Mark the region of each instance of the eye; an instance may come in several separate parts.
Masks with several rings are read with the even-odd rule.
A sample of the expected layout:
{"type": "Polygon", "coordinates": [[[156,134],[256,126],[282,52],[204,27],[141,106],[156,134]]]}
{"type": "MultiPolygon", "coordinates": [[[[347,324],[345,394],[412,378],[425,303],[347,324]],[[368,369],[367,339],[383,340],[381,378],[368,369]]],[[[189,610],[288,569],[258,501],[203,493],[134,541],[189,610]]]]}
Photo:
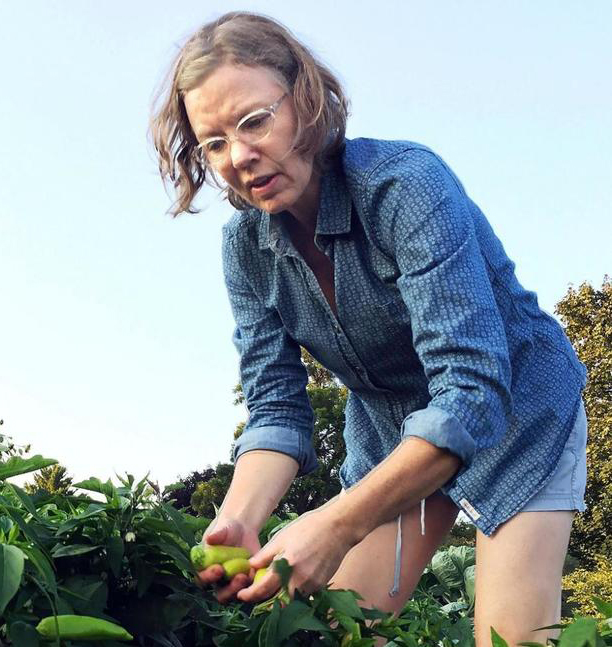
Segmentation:
{"type": "Polygon", "coordinates": [[[239,124],[239,131],[246,133],[255,134],[267,131],[271,122],[272,117],[270,113],[266,111],[261,111],[249,116],[239,124]]]}
{"type": "Polygon", "coordinates": [[[226,143],[224,139],[220,138],[212,138],[204,141],[201,146],[206,154],[217,154],[223,151],[226,143]]]}

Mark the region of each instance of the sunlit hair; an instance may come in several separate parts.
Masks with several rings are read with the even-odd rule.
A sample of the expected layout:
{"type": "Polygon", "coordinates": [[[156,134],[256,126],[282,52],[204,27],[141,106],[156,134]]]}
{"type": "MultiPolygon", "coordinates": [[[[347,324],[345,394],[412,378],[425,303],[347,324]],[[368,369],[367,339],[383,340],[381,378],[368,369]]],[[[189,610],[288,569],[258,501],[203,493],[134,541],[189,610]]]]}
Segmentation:
{"type": "MultiPolygon", "coordinates": [[[[283,82],[293,99],[297,120],[297,129],[293,150],[304,156],[313,156],[315,169],[322,171],[327,162],[343,148],[348,106],[340,83],[332,73],[282,25],[268,17],[246,12],[230,12],[200,28],[181,49],[158,93],[153,108],[150,131],[158,157],[160,173],[164,181],[172,183],[178,197],[170,212],[174,215],[197,212],[192,203],[198,191],[206,180],[215,181],[197,161],[194,154],[198,142],[189,123],[184,104],[184,95],[197,86],[211,73],[225,63],[267,67],[283,82]]],[[[229,202],[239,210],[251,206],[229,187],[227,191],[229,202]]]]}

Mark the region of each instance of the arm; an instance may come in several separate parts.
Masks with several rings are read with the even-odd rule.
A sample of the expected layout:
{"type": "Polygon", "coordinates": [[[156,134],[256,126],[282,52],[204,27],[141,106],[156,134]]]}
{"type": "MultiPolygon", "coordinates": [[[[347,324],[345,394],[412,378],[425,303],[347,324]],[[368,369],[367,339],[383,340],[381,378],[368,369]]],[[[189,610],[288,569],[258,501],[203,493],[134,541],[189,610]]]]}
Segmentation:
{"type": "MultiPolygon", "coordinates": [[[[230,486],[217,516],[204,534],[203,541],[211,545],[220,544],[235,546],[244,546],[253,555],[261,549],[257,534],[290,485],[298,470],[298,463],[292,458],[279,452],[260,450],[254,450],[246,453],[238,459],[230,486]]],[[[245,574],[239,574],[224,586],[217,589],[216,595],[219,602],[225,603],[231,600],[239,590],[248,585],[249,579],[245,574]]],[[[223,569],[216,564],[198,573],[198,581],[205,585],[214,584],[223,579],[223,569]]]]}
{"type": "Polygon", "coordinates": [[[476,226],[467,196],[459,182],[439,158],[429,151],[406,149],[388,159],[367,178],[362,205],[369,213],[381,246],[394,258],[399,270],[397,286],[408,311],[412,330],[412,342],[425,371],[431,398],[426,408],[412,413],[402,423],[402,437],[419,437],[460,457],[465,467],[469,465],[476,451],[497,445],[505,434],[512,416],[511,368],[505,329],[494,295],[488,266],[476,234],[476,226]]]}
{"type": "Polygon", "coordinates": [[[237,462],[231,484],[215,521],[215,525],[226,519],[234,519],[258,532],[261,528],[291,484],[297,473],[299,466],[295,460],[283,453],[263,450],[253,450],[242,455],[237,462]]]}
{"type": "MultiPolygon", "coordinates": [[[[249,415],[247,423],[234,448],[235,469],[231,484],[217,517],[204,535],[204,541],[211,544],[242,545],[254,555],[259,549],[258,533],[297,474],[304,474],[316,468],[316,459],[311,442],[313,416],[306,392],[307,374],[301,362],[299,346],[288,335],[276,310],[265,303],[250,286],[246,269],[252,266],[252,259],[241,258],[245,248],[224,228],[223,252],[224,272],[230,302],[236,323],[234,342],[240,354],[240,375],[249,415]]],[[[216,591],[219,602],[228,602],[248,581],[247,575],[237,575],[225,586],[216,591]]],[[[203,584],[218,582],[224,573],[219,566],[212,566],[198,574],[203,584]]]]}
{"type": "Polygon", "coordinates": [[[233,340],[240,356],[240,378],[249,416],[243,431],[234,446],[234,460],[252,450],[269,450],[285,454],[297,461],[299,477],[317,468],[316,456],[312,445],[313,421],[314,417],[306,391],[307,373],[301,361],[300,347],[288,333],[275,307],[269,303],[269,295],[257,295],[249,282],[249,271],[273,271],[272,267],[266,267],[266,257],[254,259],[253,254],[264,254],[263,250],[253,249],[252,241],[237,240],[242,232],[231,234],[224,230],[223,251],[224,275],[230,303],[236,324],[233,340]]]}
{"type": "Polygon", "coordinates": [[[346,536],[347,545],[356,545],[378,526],[394,519],[402,512],[416,505],[451,479],[461,466],[461,459],[450,451],[442,449],[418,437],[408,437],[389,456],[358,483],[347,491],[341,502],[330,502],[329,517],[336,520],[338,531],[346,536]],[[407,483],[406,487],[398,488],[396,483],[407,483]]]}

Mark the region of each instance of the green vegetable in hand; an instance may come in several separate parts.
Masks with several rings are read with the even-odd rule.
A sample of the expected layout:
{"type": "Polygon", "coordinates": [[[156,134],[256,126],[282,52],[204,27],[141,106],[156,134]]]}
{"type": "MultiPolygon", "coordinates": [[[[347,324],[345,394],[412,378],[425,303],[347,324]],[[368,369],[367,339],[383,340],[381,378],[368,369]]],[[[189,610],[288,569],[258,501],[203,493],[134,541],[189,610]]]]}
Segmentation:
{"type": "Polygon", "coordinates": [[[268,568],[264,567],[259,569],[258,569],[255,574],[253,582],[256,583],[264,577],[268,572],[268,568]]]}
{"type": "MultiPolygon", "coordinates": [[[[245,548],[232,546],[218,545],[205,546],[201,544],[197,544],[191,548],[190,555],[191,562],[197,571],[202,571],[214,564],[218,564],[225,565],[226,562],[238,559],[247,560],[251,555],[245,548]]],[[[238,572],[249,572],[247,571],[239,570],[238,572]]]]}
{"type": "Polygon", "coordinates": [[[240,573],[249,574],[251,567],[248,559],[242,558],[235,558],[226,561],[222,564],[226,578],[231,578],[240,573]]]}
{"type": "Polygon", "coordinates": [[[60,615],[43,618],[35,628],[44,639],[51,640],[58,638],[58,627],[60,639],[85,641],[108,640],[129,641],[133,640],[133,636],[121,626],[103,619],[90,616],[68,615],[60,615]]]}

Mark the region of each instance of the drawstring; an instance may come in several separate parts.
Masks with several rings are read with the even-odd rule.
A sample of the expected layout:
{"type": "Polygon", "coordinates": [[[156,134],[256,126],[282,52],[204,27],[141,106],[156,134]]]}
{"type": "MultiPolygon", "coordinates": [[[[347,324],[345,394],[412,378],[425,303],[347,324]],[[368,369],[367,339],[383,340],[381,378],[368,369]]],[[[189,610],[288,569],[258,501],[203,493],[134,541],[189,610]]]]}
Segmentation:
{"type": "MultiPolygon", "coordinates": [[[[401,513],[397,519],[397,532],[395,558],[393,587],[389,592],[389,597],[394,597],[399,592],[401,568],[401,553],[402,543],[401,520],[401,513]]],[[[421,499],[420,513],[421,535],[425,535],[425,499],[421,499]]]]}

